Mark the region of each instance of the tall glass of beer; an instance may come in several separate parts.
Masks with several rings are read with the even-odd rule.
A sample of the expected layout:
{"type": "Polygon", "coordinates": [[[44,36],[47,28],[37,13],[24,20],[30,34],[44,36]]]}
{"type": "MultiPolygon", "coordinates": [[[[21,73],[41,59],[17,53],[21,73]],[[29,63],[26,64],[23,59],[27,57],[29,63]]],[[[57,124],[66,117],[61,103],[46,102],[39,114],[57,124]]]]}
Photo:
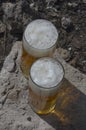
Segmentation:
{"type": "Polygon", "coordinates": [[[29,98],[30,104],[32,108],[36,113],[41,114],[46,114],[51,112],[54,108],[56,103],[58,90],[60,85],[61,85],[62,82],[64,77],[64,70],[62,65],[56,60],[52,58],[46,57],[42,57],[44,58],[41,58],[35,61],[32,65],[30,70],[29,79],[29,98]]]}
{"type": "Polygon", "coordinates": [[[24,32],[23,38],[22,51],[21,61],[20,65],[23,73],[27,78],[28,76],[28,72],[33,62],[39,58],[44,57],[46,56],[51,57],[52,54],[56,47],[58,37],[58,33],[56,28],[50,21],[42,19],[38,19],[33,21],[29,24],[28,24],[24,32]]]}

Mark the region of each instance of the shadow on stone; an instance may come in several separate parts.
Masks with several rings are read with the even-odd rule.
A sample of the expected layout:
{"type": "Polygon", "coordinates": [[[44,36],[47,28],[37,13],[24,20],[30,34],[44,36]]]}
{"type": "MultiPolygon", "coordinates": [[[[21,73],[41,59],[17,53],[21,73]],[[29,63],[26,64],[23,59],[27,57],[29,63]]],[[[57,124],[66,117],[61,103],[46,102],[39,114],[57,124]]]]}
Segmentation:
{"type": "Polygon", "coordinates": [[[51,113],[47,115],[41,115],[40,117],[43,119],[53,127],[57,130],[86,130],[86,95],[82,93],[74,86],[68,81],[65,79],[62,86],[60,88],[58,92],[58,96],[56,105],[55,110],[51,113]]]}

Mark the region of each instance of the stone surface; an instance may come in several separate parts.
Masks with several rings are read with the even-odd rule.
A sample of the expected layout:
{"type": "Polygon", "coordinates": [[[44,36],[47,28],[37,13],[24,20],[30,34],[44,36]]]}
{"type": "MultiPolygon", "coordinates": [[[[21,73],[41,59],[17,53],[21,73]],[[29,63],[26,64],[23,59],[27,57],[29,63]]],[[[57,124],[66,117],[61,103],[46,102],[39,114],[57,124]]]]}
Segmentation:
{"type": "MultiPolygon", "coordinates": [[[[62,88],[63,91],[65,90],[65,94],[62,92],[63,94],[63,101],[61,97],[59,95],[60,101],[62,100],[63,105],[66,102],[64,102],[66,99],[67,103],[65,107],[64,106],[64,111],[60,111],[57,113],[57,117],[55,121],[55,117],[53,114],[44,116],[40,116],[33,112],[29,105],[28,98],[28,82],[24,77],[21,72],[19,65],[21,53],[21,42],[16,42],[13,47],[10,53],[7,57],[3,65],[3,67],[0,73],[0,130],[25,130],[70,130],[68,129],[73,130],[73,128],[77,130],[82,130],[78,128],[86,129],[84,121],[86,121],[86,111],[85,113],[86,107],[86,96],[85,98],[86,90],[86,75],[85,75],[81,73],[77,70],[66,63],[60,56],[57,52],[57,49],[54,55],[54,57],[60,61],[63,64],[65,72],[65,78],[70,81],[71,83],[67,83],[64,82],[63,86],[66,86],[67,89],[62,88]],[[76,118],[72,116],[69,117],[71,117],[70,119],[72,120],[70,124],[66,125],[63,124],[68,121],[67,117],[64,116],[63,112],[65,112],[67,116],[72,114],[68,114],[71,113],[72,113],[73,116],[76,112],[77,113],[79,114],[82,110],[83,115],[79,115],[81,120],[80,120],[79,119],[77,124],[78,115],[76,115],[76,118]],[[75,85],[77,87],[72,87],[71,82],[74,86],[75,85]],[[78,105],[80,105],[81,102],[81,107],[78,105]],[[74,118],[76,119],[74,122],[74,118]],[[64,96],[64,94],[65,95],[65,99],[64,96]],[[69,98],[66,97],[70,96],[69,97],[69,98]],[[81,122],[81,125],[80,123],[78,122],[81,122]],[[69,101],[69,106],[68,104],[69,101]],[[74,110],[71,109],[73,108],[74,110]],[[80,103],[79,102],[80,99],[80,103]],[[72,123],[73,121],[73,125],[72,123]]],[[[59,109],[58,110],[60,109],[61,105],[59,105],[59,109]]]]}
{"type": "Polygon", "coordinates": [[[70,51],[67,50],[62,48],[58,48],[57,50],[61,57],[66,61],[68,58],[69,60],[70,55],[70,51]]]}
{"type": "Polygon", "coordinates": [[[69,29],[73,28],[73,24],[70,18],[66,17],[62,17],[61,22],[63,28],[65,29],[69,29]]]}
{"type": "Polygon", "coordinates": [[[86,0],[83,0],[83,3],[86,3],[86,0]]]}
{"type": "Polygon", "coordinates": [[[0,21],[0,35],[4,33],[6,29],[4,23],[3,25],[2,21],[0,21]]]}
{"type": "Polygon", "coordinates": [[[68,6],[74,8],[78,6],[78,3],[72,2],[71,4],[69,1],[68,6]]]}
{"type": "Polygon", "coordinates": [[[70,82],[71,83],[76,86],[76,88],[83,92],[85,95],[86,93],[86,75],[81,73],[81,72],[76,69],[65,62],[58,53],[57,50],[54,55],[55,55],[55,58],[59,60],[62,64],[64,68],[65,72],[65,76],[67,80],[68,79],[70,82]]]}
{"type": "Polygon", "coordinates": [[[2,6],[4,13],[7,17],[8,18],[12,18],[13,16],[13,11],[15,6],[16,5],[9,2],[8,2],[5,4],[4,2],[2,6]]]}

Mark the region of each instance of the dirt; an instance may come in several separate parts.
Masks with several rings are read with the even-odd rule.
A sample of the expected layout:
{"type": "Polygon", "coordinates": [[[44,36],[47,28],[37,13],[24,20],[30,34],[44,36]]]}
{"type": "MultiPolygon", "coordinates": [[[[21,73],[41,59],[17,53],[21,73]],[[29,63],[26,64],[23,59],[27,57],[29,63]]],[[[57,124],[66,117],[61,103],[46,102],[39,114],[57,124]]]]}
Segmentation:
{"type": "Polygon", "coordinates": [[[86,74],[86,28],[86,0],[61,0],[15,0],[0,0],[0,70],[1,68],[4,60],[10,51],[15,41],[20,40],[21,42],[24,30],[27,24],[33,20],[40,18],[42,19],[46,19],[50,21],[57,27],[59,34],[58,46],[57,47],[59,52],[65,60],[67,62],[73,66],[78,69],[83,73],[86,74]]]}

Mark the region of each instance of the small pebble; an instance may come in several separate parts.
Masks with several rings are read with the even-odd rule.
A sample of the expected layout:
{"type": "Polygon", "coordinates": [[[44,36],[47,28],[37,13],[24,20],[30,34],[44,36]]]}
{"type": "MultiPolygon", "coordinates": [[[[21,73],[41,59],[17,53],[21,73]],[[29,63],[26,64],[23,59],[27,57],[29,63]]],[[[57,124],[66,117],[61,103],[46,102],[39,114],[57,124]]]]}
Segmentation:
{"type": "Polygon", "coordinates": [[[62,17],[61,21],[62,27],[63,28],[66,30],[71,31],[74,27],[72,22],[70,18],[66,17],[62,17]]]}
{"type": "Polygon", "coordinates": [[[27,120],[30,121],[32,120],[31,117],[28,117],[27,120]]]}

